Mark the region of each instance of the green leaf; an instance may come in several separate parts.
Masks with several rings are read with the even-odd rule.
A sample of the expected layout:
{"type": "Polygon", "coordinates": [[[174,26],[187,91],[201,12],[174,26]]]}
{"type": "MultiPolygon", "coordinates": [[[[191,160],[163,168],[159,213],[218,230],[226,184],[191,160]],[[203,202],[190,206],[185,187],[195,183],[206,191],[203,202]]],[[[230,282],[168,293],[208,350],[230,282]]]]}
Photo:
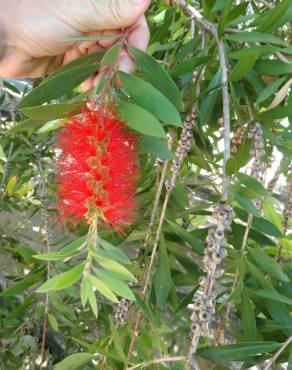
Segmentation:
{"type": "Polygon", "coordinates": [[[207,121],[211,114],[213,110],[217,100],[219,94],[219,90],[214,88],[219,87],[220,83],[221,75],[221,73],[219,69],[213,76],[208,86],[207,92],[204,95],[202,102],[200,113],[200,121],[202,126],[206,121],[207,121]]]}
{"type": "Polygon", "coordinates": [[[128,49],[138,65],[141,69],[152,85],[162,92],[172,102],[179,112],[181,112],[183,108],[183,103],[181,95],[176,85],[173,81],[169,75],[165,70],[154,58],[142,51],[128,44],[128,49]]]}
{"type": "Polygon", "coordinates": [[[259,217],[260,215],[258,210],[254,205],[252,201],[248,199],[238,195],[237,193],[233,192],[234,197],[236,201],[240,204],[240,206],[250,214],[256,217],[259,217]]]}
{"type": "Polygon", "coordinates": [[[95,358],[95,356],[96,355],[88,353],[82,352],[80,353],[76,353],[67,357],[59,363],[56,366],[54,370],[77,370],[81,367],[84,368],[89,362],[95,358]]]}
{"type": "Polygon", "coordinates": [[[161,140],[161,139],[149,136],[143,135],[140,139],[140,147],[142,151],[150,154],[161,159],[167,160],[171,160],[175,159],[173,154],[168,148],[161,140]]]}
{"type": "Polygon", "coordinates": [[[258,58],[259,54],[258,52],[254,52],[254,53],[249,55],[249,57],[244,59],[240,59],[238,63],[236,65],[232,70],[230,75],[229,78],[230,81],[236,81],[243,77],[251,70],[255,63],[258,58]]]}
{"type": "Polygon", "coordinates": [[[263,342],[259,341],[257,342],[246,342],[227,345],[205,347],[198,350],[198,354],[202,357],[214,361],[234,361],[238,360],[247,359],[254,356],[272,352],[280,347],[282,343],[270,342],[263,342]]]}
{"type": "Polygon", "coordinates": [[[288,74],[292,73],[292,63],[286,63],[282,61],[278,60],[275,60],[263,59],[258,61],[255,65],[255,70],[259,73],[261,74],[275,76],[283,74],[288,74]]]}
{"type": "Polygon", "coordinates": [[[119,54],[121,50],[121,43],[116,43],[109,49],[107,51],[101,61],[100,65],[103,67],[110,65],[117,61],[119,54]]]}
{"type": "Polygon", "coordinates": [[[89,280],[87,276],[85,275],[82,281],[80,289],[81,302],[83,307],[85,306],[89,297],[89,290],[93,288],[92,287],[89,280]]]}
{"type": "Polygon", "coordinates": [[[165,242],[163,235],[162,234],[159,248],[158,261],[158,265],[154,280],[154,286],[156,294],[156,298],[159,305],[162,309],[164,307],[170,292],[171,288],[171,282],[172,284],[171,275],[170,264],[165,242]]]}
{"type": "Polygon", "coordinates": [[[87,36],[83,36],[70,38],[66,38],[61,41],[68,42],[72,42],[91,41],[95,41],[110,40],[114,40],[118,39],[121,35],[122,34],[114,34],[110,35],[101,35],[87,36]]]}
{"type": "Polygon", "coordinates": [[[96,65],[91,66],[87,65],[83,65],[72,69],[66,70],[64,72],[56,74],[52,76],[47,79],[34,89],[21,100],[18,107],[22,108],[34,106],[47,102],[60,97],[67,93],[72,91],[75,87],[79,85],[91,75],[95,73],[97,69],[96,65]]]}
{"type": "Polygon", "coordinates": [[[30,133],[36,130],[44,124],[46,122],[43,120],[38,120],[30,119],[31,118],[21,121],[10,129],[9,128],[9,132],[28,132],[30,133]]]}
{"type": "Polygon", "coordinates": [[[117,297],[116,297],[106,284],[105,284],[100,280],[94,276],[90,274],[88,277],[93,286],[104,296],[111,301],[115,303],[119,302],[118,301],[117,297]]]}
{"type": "Polygon", "coordinates": [[[250,156],[249,151],[250,153],[251,143],[252,143],[251,139],[245,139],[239,146],[236,157],[235,157],[236,159],[238,170],[247,164],[250,160],[250,156]]]}
{"type": "Polygon", "coordinates": [[[113,260],[100,255],[99,253],[98,253],[94,255],[94,256],[98,263],[106,270],[110,272],[114,275],[126,281],[136,281],[136,279],[132,273],[119,263],[113,260]]]}
{"type": "Polygon", "coordinates": [[[255,217],[253,220],[252,225],[255,229],[264,233],[265,234],[273,236],[278,238],[282,238],[283,236],[283,234],[281,232],[274,224],[267,220],[263,218],[261,218],[255,217]]]}
{"type": "Polygon", "coordinates": [[[71,242],[60,250],[57,252],[61,255],[65,255],[74,251],[77,249],[81,248],[81,249],[85,247],[86,245],[86,241],[88,237],[87,235],[84,236],[78,239],[71,242]]]}
{"type": "Polygon", "coordinates": [[[9,196],[13,195],[14,189],[16,185],[17,181],[17,177],[16,176],[12,176],[8,181],[8,182],[6,186],[6,191],[9,196]]]}
{"type": "Polygon", "coordinates": [[[49,312],[48,316],[48,320],[50,325],[54,331],[58,332],[59,330],[58,322],[56,318],[51,314],[49,312]]]}
{"type": "Polygon", "coordinates": [[[263,289],[255,292],[253,293],[262,298],[263,298],[279,302],[284,303],[290,305],[292,305],[292,299],[285,296],[276,292],[268,290],[263,289]]]}
{"type": "Polygon", "coordinates": [[[195,57],[178,64],[170,70],[169,69],[169,74],[173,77],[175,77],[194,72],[195,69],[210,59],[210,56],[203,56],[199,57],[195,57]]]}
{"type": "Polygon", "coordinates": [[[111,316],[109,316],[109,319],[112,336],[116,350],[120,357],[125,361],[126,361],[126,357],[124,352],[123,347],[121,340],[121,339],[114,323],[111,316]]]}
{"type": "Polygon", "coordinates": [[[120,78],[123,87],[132,100],[138,105],[143,108],[147,110],[163,122],[175,126],[182,127],[182,124],[180,116],[178,112],[174,106],[160,91],[155,88],[149,83],[144,81],[136,76],[130,75],[120,71],[118,75],[120,78]]]}
{"type": "Polygon", "coordinates": [[[2,292],[0,292],[0,297],[8,297],[15,296],[20,294],[33,285],[40,281],[43,277],[45,273],[44,269],[34,272],[29,274],[28,276],[21,280],[15,283],[6,289],[2,292]]]}
{"type": "Polygon", "coordinates": [[[171,231],[178,235],[181,239],[191,246],[191,247],[194,251],[200,255],[202,255],[204,250],[204,246],[202,242],[197,238],[189,232],[187,231],[182,227],[176,223],[167,219],[166,220],[167,222],[170,226],[171,231]]]}
{"type": "Polygon", "coordinates": [[[63,289],[69,287],[75,283],[79,280],[83,272],[84,267],[84,263],[81,264],[64,273],[58,275],[50,279],[44,283],[41,287],[37,289],[36,293],[44,293],[50,291],[55,291],[63,289]]]}
{"type": "Polygon", "coordinates": [[[104,270],[95,269],[95,272],[98,278],[102,281],[115,293],[120,296],[130,300],[135,301],[136,300],[134,295],[132,291],[128,286],[127,284],[113,276],[112,274],[104,270]]]}
{"type": "Polygon", "coordinates": [[[288,277],[283,271],[281,268],[280,264],[276,262],[276,260],[267,255],[263,250],[259,249],[251,248],[249,246],[248,250],[250,254],[260,267],[264,270],[269,274],[284,282],[289,282],[289,278],[288,277]]]}
{"type": "Polygon", "coordinates": [[[283,83],[286,79],[286,77],[282,77],[274,81],[261,91],[255,103],[255,105],[259,105],[260,104],[274,94],[283,83]]]}
{"type": "Polygon", "coordinates": [[[237,166],[236,159],[235,160],[234,156],[232,156],[227,160],[226,167],[226,172],[227,176],[230,176],[234,174],[237,170],[237,166]]]}
{"type": "Polygon", "coordinates": [[[64,117],[70,114],[70,115],[79,113],[81,108],[80,103],[58,103],[60,104],[55,104],[43,105],[26,108],[22,108],[21,111],[26,117],[31,118],[37,120],[46,120],[50,121],[59,118],[64,117]]]}
{"type": "Polygon", "coordinates": [[[97,318],[98,316],[98,310],[96,298],[92,285],[90,283],[88,290],[88,297],[89,303],[93,312],[95,317],[97,318]]]}
{"type": "Polygon", "coordinates": [[[280,48],[275,46],[269,45],[256,45],[258,46],[254,46],[247,48],[245,47],[238,50],[234,51],[228,53],[228,58],[233,59],[242,59],[249,58],[249,56],[254,54],[258,52],[260,56],[267,56],[275,53],[280,50],[280,48]]]}
{"type": "Polygon", "coordinates": [[[271,28],[286,12],[291,5],[291,0],[282,0],[278,5],[274,6],[273,5],[273,9],[267,11],[263,20],[258,28],[259,31],[264,32],[265,32],[271,28]]]}
{"type": "Polygon", "coordinates": [[[257,32],[253,31],[254,32],[240,32],[227,35],[223,37],[228,40],[241,42],[245,42],[258,43],[258,42],[263,43],[269,43],[277,45],[282,45],[286,46],[287,44],[286,42],[279,38],[273,35],[264,33],[257,32]]]}
{"type": "Polygon", "coordinates": [[[6,160],[6,156],[4,151],[1,145],[0,146],[0,160],[4,160],[5,161],[6,160]]]}
{"type": "Polygon", "coordinates": [[[78,255],[81,251],[86,245],[85,240],[86,242],[87,236],[85,236],[83,237],[68,244],[68,245],[56,252],[47,253],[34,255],[33,256],[35,259],[48,261],[57,260],[62,260],[69,257],[73,256],[78,255]]]}
{"type": "Polygon", "coordinates": [[[107,241],[103,239],[100,239],[100,243],[101,245],[107,253],[110,256],[114,259],[124,264],[131,264],[131,262],[129,259],[119,248],[112,245],[107,241]]]}
{"type": "Polygon", "coordinates": [[[236,176],[242,184],[243,184],[248,188],[254,191],[258,194],[265,196],[269,196],[269,193],[260,182],[253,177],[243,173],[237,173],[236,176]]]}
{"type": "Polygon", "coordinates": [[[244,334],[244,338],[248,341],[255,341],[256,339],[256,324],[253,306],[249,296],[248,289],[244,288],[241,294],[241,321],[244,334]]]}
{"type": "Polygon", "coordinates": [[[135,130],[143,134],[164,138],[167,136],[161,124],[155,116],[146,110],[134,104],[123,101],[118,101],[118,107],[121,118],[125,121],[126,125],[135,130]]]}

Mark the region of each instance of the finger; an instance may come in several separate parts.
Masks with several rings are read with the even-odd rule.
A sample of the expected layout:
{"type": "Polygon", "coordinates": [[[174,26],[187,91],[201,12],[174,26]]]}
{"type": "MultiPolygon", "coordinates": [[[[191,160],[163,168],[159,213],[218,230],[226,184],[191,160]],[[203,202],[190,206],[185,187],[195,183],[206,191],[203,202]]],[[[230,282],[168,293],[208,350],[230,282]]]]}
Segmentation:
{"type": "Polygon", "coordinates": [[[100,40],[99,43],[100,46],[104,48],[108,48],[112,46],[118,41],[120,36],[122,32],[119,28],[119,30],[115,29],[117,30],[107,30],[103,32],[101,36],[116,35],[114,34],[118,35],[117,38],[111,39],[100,40]]]}
{"type": "MultiPolygon", "coordinates": [[[[145,51],[147,48],[150,36],[147,22],[144,16],[130,29],[129,35],[127,39],[128,43],[135,47],[145,51]]],[[[135,64],[128,52],[121,52],[119,59],[119,69],[127,73],[133,73],[135,70],[135,64]]]]}

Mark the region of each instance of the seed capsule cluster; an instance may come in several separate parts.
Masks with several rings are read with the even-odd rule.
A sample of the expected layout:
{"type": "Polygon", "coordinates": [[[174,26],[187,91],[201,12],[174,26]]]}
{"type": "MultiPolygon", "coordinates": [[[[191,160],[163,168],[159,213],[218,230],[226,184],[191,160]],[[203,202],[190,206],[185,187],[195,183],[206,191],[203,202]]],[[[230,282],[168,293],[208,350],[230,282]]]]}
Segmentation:
{"type": "Polygon", "coordinates": [[[243,142],[244,138],[244,129],[241,127],[239,127],[234,134],[234,135],[231,141],[232,143],[232,145],[231,150],[232,154],[236,154],[238,150],[239,145],[243,142]]]}
{"type": "Polygon", "coordinates": [[[226,243],[224,236],[231,223],[233,216],[233,208],[222,200],[215,208],[214,211],[213,216],[216,221],[215,226],[210,227],[206,241],[207,245],[204,252],[203,261],[203,268],[206,273],[207,274],[199,279],[199,287],[195,294],[193,304],[188,307],[191,309],[192,331],[192,341],[189,353],[189,365],[193,360],[192,358],[195,353],[200,336],[208,336],[210,332],[210,325],[215,313],[216,293],[214,289],[215,280],[222,276],[222,270],[218,267],[227,254],[225,248],[222,246],[226,243]]]}
{"type": "Polygon", "coordinates": [[[196,116],[195,109],[193,109],[190,114],[186,117],[181,135],[178,144],[175,154],[175,158],[171,167],[172,175],[170,179],[166,181],[166,192],[171,193],[176,183],[176,179],[178,175],[180,169],[186,156],[191,149],[194,139],[192,129],[196,122],[196,116]]]}
{"type": "Polygon", "coordinates": [[[264,181],[264,173],[265,167],[266,167],[264,162],[262,162],[262,158],[265,154],[264,146],[263,133],[261,127],[259,123],[255,122],[252,126],[249,132],[248,137],[254,140],[254,148],[250,150],[250,155],[255,158],[254,162],[251,169],[251,176],[262,182],[264,181]]]}
{"type": "Polygon", "coordinates": [[[130,302],[128,299],[124,298],[122,298],[119,303],[115,312],[114,317],[114,322],[116,327],[118,327],[125,323],[128,319],[129,313],[130,302]]]}
{"type": "Polygon", "coordinates": [[[289,220],[292,216],[292,178],[290,178],[290,180],[287,185],[288,185],[287,193],[287,197],[284,212],[284,218],[283,222],[284,234],[286,234],[288,229],[289,221],[289,220]]]}

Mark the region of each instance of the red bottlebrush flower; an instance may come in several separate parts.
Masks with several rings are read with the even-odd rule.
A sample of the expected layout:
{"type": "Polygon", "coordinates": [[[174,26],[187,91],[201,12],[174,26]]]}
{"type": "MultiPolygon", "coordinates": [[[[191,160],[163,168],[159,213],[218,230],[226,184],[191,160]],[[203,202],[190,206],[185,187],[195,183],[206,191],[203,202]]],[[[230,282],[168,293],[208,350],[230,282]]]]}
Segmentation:
{"type": "Polygon", "coordinates": [[[133,222],[136,208],[135,194],[139,168],[138,166],[137,137],[116,117],[112,111],[107,112],[94,106],[90,108],[86,108],[79,116],[70,117],[58,136],[60,149],[62,153],[57,164],[59,173],[58,180],[60,186],[58,191],[60,215],[62,219],[69,219],[75,224],[80,220],[85,219],[89,224],[95,220],[101,223],[109,224],[119,231],[133,222]]]}

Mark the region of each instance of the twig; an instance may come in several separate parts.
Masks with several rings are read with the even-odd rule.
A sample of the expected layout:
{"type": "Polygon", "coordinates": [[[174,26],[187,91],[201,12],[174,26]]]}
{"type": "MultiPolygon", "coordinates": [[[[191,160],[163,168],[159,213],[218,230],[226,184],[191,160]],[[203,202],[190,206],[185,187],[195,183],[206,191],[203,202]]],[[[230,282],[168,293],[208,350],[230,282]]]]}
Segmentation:
{"type": "Polygon", "coordinates": [[[285,349],[292,341],[292,336],[290,336],[280,349],[279,349],[269,361],[265,367],[264,366],[263,370],[269,370],[273,364],[277,359],[280,355],[285,349]]]}
{"type": "MultiPolygon", "coordinates": [[[[162,228],[164,220],[169,199],[174,187],[175,186],[178,174],[184,159],[190,150],[193,142],[192,128],[195,123],[195,106],[192,110],[188,115],[185,120],[184,125],[179,142],[178,146],[176,150],[175,157],[172,168],[172,175],[170,179],[165,182],[166,189],[166,193],[159,221],[159,224],[156,232],[156,236],[151,256],[150,261],[146,274],[146,278],[143,289],[142,294],[142,298],[145,298],[147,292],[151,274],[156,254],[160,239],[161,233],[162,228]]],[[[138,331],[142,318],[142,311],[138,310],[137,316],[135,321],[135,325],[131,340],[129,349],[127,357],[127,361],[129,361],[133,352],[138,331]]]]}
{"type": "MultiPolygon", "coordinates": [[[[159,223],[156,234],[156,237],[149,264],[146,275],[146,278],[142,292],[142,298],[145,298],[147,291],[150,278],[158,246],[161,234],[161,231],[163,224],[168,203],[170,195],[169,191],[168,193],[167,191],[165,198],[160,218],[159,223]]],[[[136,339],[142,318],[142,312],[139,308],[135,322],[135,326],[133,332],[127,357],[128,362],[129,361],[133,352],[135,344],[136,339]]]]}
{"type": "MultiPolygon", "coordinates": [[[[42,172],[43,170],[41,162],[41,157],[39,160],[39,169],[41,173],[41,189],[42,211],[42,215],[44,226],[44,233],[45,241],[47,249],[47,253],[50,253],[51,249],[51,243],[50,232],[48,222],[48,202],[46,194],[46,188],[47,182],[46,175],[43,175],[42,172]]],[[[48,320],[49,304],[49,293],[47,292],[45,296],[45,308],[43,328],[41,355],[40,370],[42,370],[45,361],[46,353],[45,349],[46,343],[46,337],[48,320]]],[[[51,275],[50,266],[50,260],[47,263],[47,280],[49,280],[51,275]]]]}
{"type": "Polygon", "coordinates": [[[183,361],[187,358],[183,356],[178,356],[176,357],[167,357],[153,360],[146,362],[141,363],[126,369],[127,370],[133,370],[143,366],[143,367],[146,366],[151,365],[158,364],[166,362],[176,362],[183,361]]]}

